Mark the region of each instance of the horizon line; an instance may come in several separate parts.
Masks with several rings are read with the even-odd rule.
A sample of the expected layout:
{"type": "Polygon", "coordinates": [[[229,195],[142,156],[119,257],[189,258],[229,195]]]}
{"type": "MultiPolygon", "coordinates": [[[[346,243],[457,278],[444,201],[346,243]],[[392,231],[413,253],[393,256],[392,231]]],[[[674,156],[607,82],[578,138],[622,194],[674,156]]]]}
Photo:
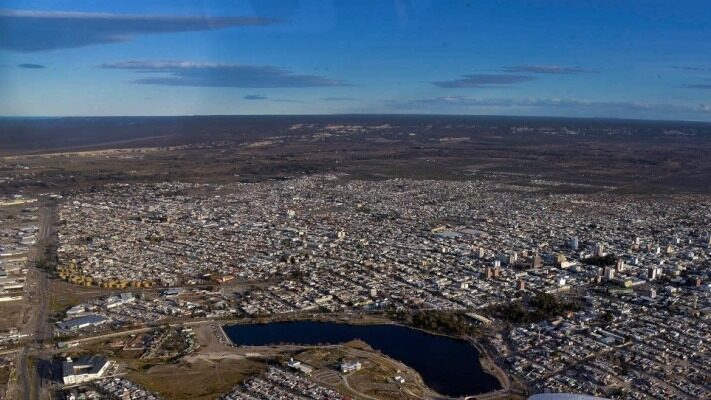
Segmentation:
{"type": "Polygon", "coordinates": [[[553,119],[576,120],[603,120],[637,122],[658,122],[704,124],[711,124],[711,120],[675,119],[652,119],[625,117],[608,117],[604,116],[596,117],[550,115],[537,115],[491,114],[469,114],[415,113],[354,113],[323,113],[315,114],[311,113],[295,114],[155,114],[133,115],[70,115],[42,116],[38,115],[26,116],[0,115],[0,120],[37,120],[60,119],[85,119],[94,118],[98,119],[121,118],[187,118],[210,117],[335,117],[342,116],[365,117],[369,116],[378,117],[444,117],[496,118],[523,119],[553,119]]]}

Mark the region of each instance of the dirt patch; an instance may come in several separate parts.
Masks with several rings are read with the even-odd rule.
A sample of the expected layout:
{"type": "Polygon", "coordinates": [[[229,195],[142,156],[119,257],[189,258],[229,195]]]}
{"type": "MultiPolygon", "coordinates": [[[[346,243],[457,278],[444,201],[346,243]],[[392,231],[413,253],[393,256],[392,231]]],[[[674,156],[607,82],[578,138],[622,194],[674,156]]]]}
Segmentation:
{"type": "Polygon", "coordinates": [[[196,326],[194,328],[197,339],[200,345],[199,353],[210,353],[234,351],[234,347],[229,346],[219,340],[218,334],[224,336],[221,326],[217,323],[213,324],[207,324],[196,326]]]}

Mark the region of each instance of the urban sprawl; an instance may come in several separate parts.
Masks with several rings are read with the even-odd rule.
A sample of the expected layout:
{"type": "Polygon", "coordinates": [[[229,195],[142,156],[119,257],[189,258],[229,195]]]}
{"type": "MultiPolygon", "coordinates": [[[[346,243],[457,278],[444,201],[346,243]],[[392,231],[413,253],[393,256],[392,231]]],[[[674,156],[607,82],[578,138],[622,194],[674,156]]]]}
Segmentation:
{"type": "MultiPolygon", "coordinates": [[[[502,190],[485,181],[431,181],[396,179],[379,181],[357,181],[341,175],[319,175],[290,180],[222,185],[181,183],[115,184],[63,198],[59,211],[57,277],[77,285],[118,289],[117,293],[72,306],[55,325],[55,335],[70,344],[73,338],[135,325],[195,319],[235,319],[245,317],[295,317],[310,314],[353,314],[415,312],[461,313],[471,318],[471,323],[490,333],[478,338],[500,366],[534,392],[572,392],[620,398],[690,399],[707,398],[710,389],[711,295],[709,260],[711,253],[711,200],[699,195],[637,196],[606,193],[544,195],[513,187],[502,190]],[[551,318],[532,318],[536,305],[550,299],[566,306],[551,318]]],[[[335,393],[288,369],[274,367],[241,385],[223,399],[312,398],[338,398],[335,393]]],[[[3,252],[14,252],[31,243],[36,226],[28,224],[3,232],[3,252]]],[[[100,381],[91,390],[120,393],[143,390],[119,377],[100,381]]],[[[22,280],[5,262],[4,291],[22,280]]],[[[185,352],[191,351],[191,335],[178,332],[187,343],[185,352]]],[[[156,394],[140,391],[142,398],[156,398],[156,394]]]]}

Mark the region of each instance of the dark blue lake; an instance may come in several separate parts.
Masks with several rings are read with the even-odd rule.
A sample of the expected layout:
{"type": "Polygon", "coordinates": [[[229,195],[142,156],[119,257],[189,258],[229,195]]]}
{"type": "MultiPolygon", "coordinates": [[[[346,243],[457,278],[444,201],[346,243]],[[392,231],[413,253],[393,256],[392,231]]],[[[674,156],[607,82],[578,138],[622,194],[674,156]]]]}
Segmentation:
{"type": "Polygon", "coordinates": [[[353,325],[322,322],[301,321],[261,324],[237,325],[225,325],[225,332],[236,345],[259,346],[290,343],[308,345],[344,343],[354,339],[360,339],[389,357],[400,361],[417,371],[428,386],[441,394],[454,397],[478,394],[502,388],[497,379],[483,370],[480,363],[478,350],[465,341],[447,337],[429,334],[425,332],[396,325],[353,325]]]}

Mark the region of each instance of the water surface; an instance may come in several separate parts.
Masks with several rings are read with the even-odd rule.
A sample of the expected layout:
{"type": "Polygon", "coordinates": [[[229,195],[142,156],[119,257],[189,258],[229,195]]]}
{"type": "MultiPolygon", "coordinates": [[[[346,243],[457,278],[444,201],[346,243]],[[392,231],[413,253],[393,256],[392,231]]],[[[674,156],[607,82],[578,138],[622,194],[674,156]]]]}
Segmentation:
{"type": "Polygon", "coordinates": [[[343,343],[356,339],[360,339],[389,357],[400,361],[417,371],[430,388],[444,395],[455,397],[482,393],[502,388],[497,379],[483,370],[479,360],[479,352],[475,347],[462,340],[431,334],[402,326],[385,324],[373,325],[353,325],[324,322],[301,321],[297,322],[282,322],[263,324],[231,325],[225,326],[225,332],[236,345],[260,346],[289,343],[306,345],[333,344],[343,343]]]}

